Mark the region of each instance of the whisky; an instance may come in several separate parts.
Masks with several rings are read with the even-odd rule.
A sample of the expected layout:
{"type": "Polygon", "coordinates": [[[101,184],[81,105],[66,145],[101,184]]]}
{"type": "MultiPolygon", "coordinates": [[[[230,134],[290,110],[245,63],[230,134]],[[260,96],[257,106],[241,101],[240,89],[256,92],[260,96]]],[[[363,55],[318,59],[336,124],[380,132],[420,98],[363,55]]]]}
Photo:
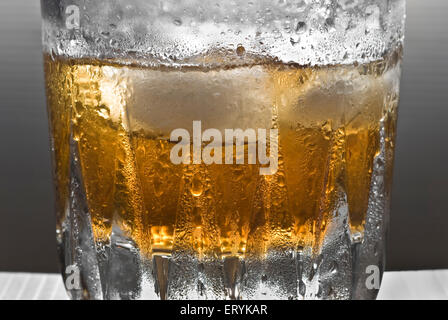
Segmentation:
{"type": "MultiPolygon", "coordinates": [[[[201,263],[214,261],[226,270],[226,265],[238,266],[245,261],[244,271],[238,271],[238,277],[254,278],[257,283],[245,292],[243,280],[238,283],[239,288],[228,291],[229,275],[210,281],[214,298],[223,296],[253,298],[263,285],[263,275],[251,274],[250,267],[289,252],[316,257],[322,254],[336,217],[345,215],[340,223],[351,244],[362,242],[369,205],[374,197],[389,198],[397,111],[401,52],[397,51],[371,63],[357,65],[303,66],[262,59],[252,59],[246,63],[224,65],[211,63],[198,66],[150,66],[120,61],[45,57],[45,64],[49,118],[52,136],[58,216],[62,217],[72,210],[73,181],[74,169],[79,170],[81,192],[85,203],[75,205],[85,208],[90,217],[93,240],[97,247],[108,247],[117,231],[129,242],[142,260],[158,262],[159,266],[152,266],[158,293],[163,299],[169,296],[169,286],[190,285],[172,271],[160,272],[161,261],[173,261],[181,254],[201,263]],[[175,130],[181,128],[191,133],[194,121],[201,121],[202,130],[213,129],[224,137],[226,129],[278,130],[278,166],[272,175],[260,175],[261,162],[237,161],[238,152],[233,152],[234,161],[230,163],[173,163],[170,154],[176,144],[169,136],[175,130]],[[377,176],[374,165],[380,157],[384,168],[382,195],[371,191],[377,176]]],[[[274,291],[288,291],[286,295],[297,299],[301,292],[283,284],[279,277],[274,291]]],[[[251,144],[245,143],[239,156],[249,159],[251,144]]],[[[225,156],[227,146],[223,139],[221,156],[225,156]]],[[[207,292],[207,276],[201,283],[207,292]]],[[[64,228],[61,222],[58,227],[62,234],[64,228]]],[[[302,268],[312,272],[312,265],[302,268]]],[[[290,272],[299,272],[291,265],[290,272]]],[[[194,150],[193,141],[187,149],[194,150]]]]}

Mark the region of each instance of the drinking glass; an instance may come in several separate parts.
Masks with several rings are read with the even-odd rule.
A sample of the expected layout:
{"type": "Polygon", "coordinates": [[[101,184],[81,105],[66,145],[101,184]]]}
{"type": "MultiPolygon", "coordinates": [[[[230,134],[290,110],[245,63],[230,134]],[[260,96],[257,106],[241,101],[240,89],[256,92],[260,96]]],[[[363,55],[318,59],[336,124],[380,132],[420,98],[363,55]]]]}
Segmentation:
{"type": "Polygon", "coordinates": [[[57,241],[65,286],[72,299],[374,299],[378,293],[385,261],[385,243],[389,213],[405,14],[405,0],[118,0],[102,1],[80,0],[41,0],[43,21],[43,41],[46,88],[56,196],[57,241]]]}

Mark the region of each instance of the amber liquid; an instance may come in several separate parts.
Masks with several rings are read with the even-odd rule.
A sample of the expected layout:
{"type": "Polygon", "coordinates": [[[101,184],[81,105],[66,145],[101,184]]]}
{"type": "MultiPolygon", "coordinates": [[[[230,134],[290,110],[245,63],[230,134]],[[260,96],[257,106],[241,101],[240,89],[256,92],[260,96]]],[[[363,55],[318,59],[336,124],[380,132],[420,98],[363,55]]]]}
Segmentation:
{"type": "MultiPolygon", "coordinates": [[[[271,248],[319,247],[328,222],[343,192],[348,203],[349,217],[347,223],[353,239],[361,239],[363,235],[371,185],[373,160],[380,151],[380,127],[385,126],[386,148],[393,150],[394,143],[398,89],[391,80],[401,56],[397,52],[382,60],[363,65],[306,67],[267,61],[258,64],[212,68],[203,67],[159,68],[120,64],[103,61],[45,58],[47,92],[57,193],[57,209],[60,215],[68,210],[70,199],[70,164],[75,156],[79,160],[82,182],[95,240],[104,243],[109,241],[113,227],[117,227],[134,241],[143,255],[170,255],[173,251],[181,250],[202,256],[261,256],[271,248]],[[170,160],[170,151],[174,144],[169,141],[170,131],[176,128],[191,129],[192,120],[201,120],[204,126],[222,130],[226,128],[277,128],[279,132],[279,167],[274,176],[259,175],[260,164],[227,165],[223,164],[173,164],[170,160]]],[[[390,186],[391,173],[385,175],[390,186]]]]}

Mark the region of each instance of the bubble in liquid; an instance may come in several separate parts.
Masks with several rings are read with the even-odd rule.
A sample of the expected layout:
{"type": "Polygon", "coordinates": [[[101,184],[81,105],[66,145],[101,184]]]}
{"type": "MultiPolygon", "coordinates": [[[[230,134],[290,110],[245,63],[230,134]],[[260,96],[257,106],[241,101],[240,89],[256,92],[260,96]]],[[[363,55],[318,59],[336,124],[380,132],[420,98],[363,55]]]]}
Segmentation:
{"type": "Polygon", "coordinates": [[[281,172],[278,174],[277,181],[279,187],[284,187],[286,184],[285,177],[283,173],[281,172]]]}
{"type": "Polygon", "coordinates": [[[191,184],[190,191],[193,196],[198,197],[202,195],[203,191],[203,185],[200,179],[198,179],[200,178],[195,176],[192,181],[191,184]]]}

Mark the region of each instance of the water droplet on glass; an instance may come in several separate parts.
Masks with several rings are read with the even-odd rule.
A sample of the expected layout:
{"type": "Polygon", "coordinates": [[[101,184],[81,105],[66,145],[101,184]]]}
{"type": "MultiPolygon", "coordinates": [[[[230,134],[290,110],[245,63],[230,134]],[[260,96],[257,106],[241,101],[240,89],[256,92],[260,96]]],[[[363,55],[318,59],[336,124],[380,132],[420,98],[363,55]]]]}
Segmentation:
{"type": "Polygon", "coordinates": [[[307,27],[305,22],[301,21],[299,22],[298,22],[295,29],[296,33],[300,34],[305,32],[306,31],[306,27],[307,27]]]}
{"type": "Polygon", "coordinates": [[[362,239],[362,236],[360,232],[357,232],[353,234],[352,237],[352,243],[361,243],[362,239]]]}
{"type": "Polygon", "coordinates": [[[318,287],[318,293],[317,291],[316,297],[320,298],[322,296],[323,290],[322,286],[320,283],[318,287]]]}
{"type": "Polygon", "coordinates": [[[96,112],[97,110],[98,115],[105,119],[109,119],[110,115],[110,111],[108,107],[103,105],[99,105],[101,106],[98,106],[96,112]]]}
{"type": "Polygon", "coordinates": [[[327,18],[325,21],[325,26],[328,31],[331,32],[336,30],[335,25],[334,19],[332,18],[327,18]]]}
{"type": "Polygon", "coordinates": [[[242,56],[245,52],[246,51],[244,47],[243,47],[240,43],[237,47],[236,51],[237,55],[242,56]]]}
{"type": "Polygon", "coordinates": [[[293,46],[297,45],[300,41],[300,37],[297,35],[292,36],[290,37],[290,41],[293,46]]]}
{"type": "Polygon", "coordinates": [[[305,296],[306,292],[306,284],[302,281],[304,280],[299,280],[299,294],[303,297],[305,296]]]}
{"type": "Polygon", "coordinates": [[[378,247],[379,245],[377,242],[374,246],[373,250],[374,256],[378,256],[379,251],[378,247]]]}
{"type": "Polygon", "coordinates": [[[338,272],[338,265],[336,261],[333,261],[331,264],[329,271],[334,274],[338,272]]]}
{"type": "Polygon", "coordinates": [[[273,33],[274,35],[274,39],[280,39],[282,36],[282,34],[279,29],[274,29],[273,33]]]}
{"type": "Polygon", "coordinates": [[[113,47],[117,47],[118,45],[118,41],[115,39],[111,39],[109,42],[109,44],[113,47]]]}
{"type": "Polygon", "coordinates": [[[305,1],[303,0],[299,1],[297,4],[297,8],[299,12],[303,11],[305,9],[306,5],[305,1]]]}
{"type": "Polygon", "coordinates": [[[332,126],[330,121],[326,121],[322,124],[321,129],[323,133],[325,139],[328,140],[331,138],[332,130],[332,126]]]}

